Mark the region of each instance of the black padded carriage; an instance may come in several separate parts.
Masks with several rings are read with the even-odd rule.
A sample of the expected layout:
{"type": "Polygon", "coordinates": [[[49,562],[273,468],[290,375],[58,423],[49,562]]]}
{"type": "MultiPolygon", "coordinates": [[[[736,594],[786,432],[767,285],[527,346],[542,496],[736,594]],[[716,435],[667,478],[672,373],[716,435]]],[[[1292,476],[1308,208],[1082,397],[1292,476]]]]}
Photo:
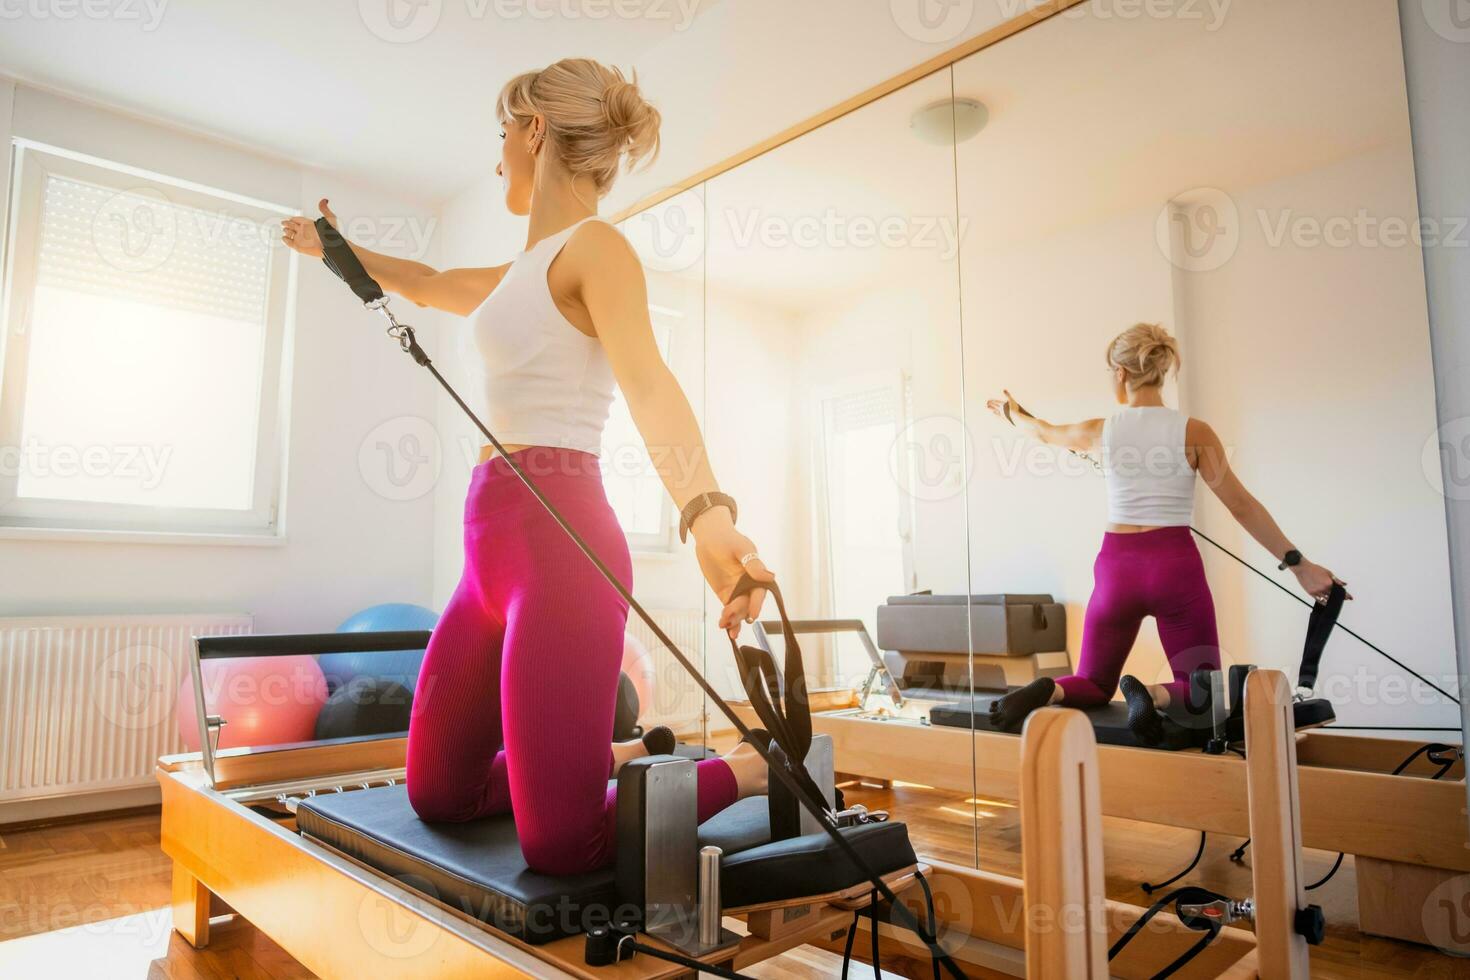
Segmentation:
{"type": "MultiPolygon", "coordinates": [[[[992,723],[988,706],[1008,692],[992,691],[956,702],[938,705],[931,709],[930,720],[933,725],[984,731],[1005,731],[992,723]]],[[[1192,714],[1172,708],[1164,712],[1164,743],[1145,747],[1175,750],[1203,747],[1213,734],[1209,714],[1192,714]]],[[[1113,701],[1101,706],[1081,709],[1092,724],[1098,744],[1141,746],[1127,725],[1128,711],[1125,702],[1113,701]]],[[[1294,723],[1297,730],[1325,725],[1335,720],[1335,713],[1330,702],[1323,699],[1310,699],[1294,702],[1294,723]]],[[[1233,717],[1227,730],[1230,741],[1244,740],[1243,721],[1233,717]]]]}
{"type": "MultiPolygon", "coordinates": [[[[985,731],[1006,731],[993,724],[989,711],[990,704],[1004,695],[1005,691],[980,694],[960,702],[937,705],[929,712],[932,725],[985,731]]],[[[1099,707],[1081,709],[1093,726],[1097,742],[1101,744],[1136,746],[1140,744],[1127,725],[1128,711],[1124,702],[1110,702],[1099,707]]],[[[1205,716],[1192,721],[1196,727],[1188,727],[1170,719],[1165,726],[1165,743],[1154,747],[1174,750],[1196,747],[1203,744],[1210,734],[1209,717],[1205,716]]]]}
{"type": "MultiPolygon", "coordinates": [[[[461,823],[430,823],[420,820],[411,808],[405,787],[401,785],[311,797],[300,802],[296,816],[300,832],[458,911],[531,944],[541,944],[606,924],[613,913],[621,914],[613,867],[579,876],[548,876],[529,871],[521,855],[513,819],[508,815],[461,823]]],[[[699,843],[724,848],[721,870],[721,905],[730,908],[839,891],[867,881],[825,833],[771,842],[767,798],[749,796],[699,827],[699,843]]],[[[881,876],[915,865],[917,860],[902,822],[886,822],[844,828],[843,835],[881,876]]]]}

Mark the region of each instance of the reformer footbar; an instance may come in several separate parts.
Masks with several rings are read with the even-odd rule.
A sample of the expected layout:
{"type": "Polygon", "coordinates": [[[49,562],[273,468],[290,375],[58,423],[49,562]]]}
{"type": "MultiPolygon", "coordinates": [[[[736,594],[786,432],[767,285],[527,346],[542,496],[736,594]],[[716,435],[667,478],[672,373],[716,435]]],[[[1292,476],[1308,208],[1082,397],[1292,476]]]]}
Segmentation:
{"type": "MultiPolygon", "coordinates": [[[[744,573],[726,602],[764,587],[775,597],[787,634],[785,709],[776,711],[774,697],[766,696],[765,702],[772,743],[764,745],[571,525],[437,369],[418,342],[413,328],[396,320],[380,285],[369,275],[345,238],[323,217],[313,222],[322,245],[324,265],[353,291],[366,308],[377,311],[388,320],[387,334],[440,384],[549,515],[625,601],[744,738],[751,743],[774,777],[796,805],[805,809],[849,861],[891,907],[895,916],[926,944],[932,958],[957,980],[965,978],[957,964],[860,854],[841,831],[803,765],[811,740],[811,725],[800,653],[788,623],[780,591],[775,582],[761,582],[744,573]]],[[[742,664],[742,680],[759,675],[771,688],[770,695],[778,695],[781,685],[768,654],[754,647],[741,647],[732,636],[730,642],[738,664],[742,664]]],[[[755,704],[760,683],[747,688],[755,704]]],[[[773,836],[776,829],[776,805],[773,801],[773,836]]]]}

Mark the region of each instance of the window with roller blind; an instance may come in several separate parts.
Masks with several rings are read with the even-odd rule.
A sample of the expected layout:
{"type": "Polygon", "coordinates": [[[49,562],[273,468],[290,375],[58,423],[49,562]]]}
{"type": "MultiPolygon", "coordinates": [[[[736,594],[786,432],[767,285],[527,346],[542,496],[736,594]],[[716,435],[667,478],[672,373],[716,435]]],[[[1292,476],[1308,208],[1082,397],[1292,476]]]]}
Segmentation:
{"type": "Polygon", "coordinates": [[[283,449],[282,372],[290,253],[271,243],[283,209],[33,144],[16,142],[6,252],[5,324],[0,402],[0,526],[69,530],[272,536],[278,532],[283,449]]]}
{"type": "MultiPolygon", "coordinates": [[[[914,500],[902,490],[897,467],[903,465],[902,438],[909,412],[907,382],[901,371],[891,371],[857,376],[816,388],[813,395],[817,429],[817,518],[824,547],[823,564],[830,615],[836,618],[863,618],[870,633],[877,635],[873,611],[890,596],[910,591],[914,563],[912,541],[914,500]],[[889,474],[889,479],[875,478],[873,474],[889,474]]],[[[865,652],[854,647],[839,654],[838,678],[861,677],[868,667],[865,652]]]]}
{"type": "MultiPolygon", "coordinates": [[[[647,451],[622,392],[618,390],[611,405],[602,441],[602,465],[605,491],[632,550],[643,552],[668,552],[674,548],[675,518],[672,501],[647,451]]],[[[665,363],[670,363],[671,327],[668,318],[681,316],[673,311],[650,307],[650,318],[656,343],[665,363]]]]}

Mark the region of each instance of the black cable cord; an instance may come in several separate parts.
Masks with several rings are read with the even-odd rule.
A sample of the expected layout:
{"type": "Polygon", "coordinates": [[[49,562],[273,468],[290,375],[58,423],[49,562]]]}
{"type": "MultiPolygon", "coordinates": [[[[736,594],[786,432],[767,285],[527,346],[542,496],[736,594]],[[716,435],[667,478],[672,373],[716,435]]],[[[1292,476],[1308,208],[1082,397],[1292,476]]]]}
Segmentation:
{"type": "Polygon", "coordinates": [[[1165,980],[1177,972],[1201,953],[1216,939],[1220,931],[1219,926],[1208,932],[1189,949],[1161,971],[1153,975],[1152,980],[1165,980]]]}
{"type": "MultiPolygon", "coordinates": [[[[1453,753],[1448,761],[1435,757],[1447,751],[1454,753],[1456,747],[1438,743],[1427,743],[1414,751],[1389,774],[1400,775],[1421,755],[1426,755],[1431,762],[1442,767],[1429,779],[1437,780],[1447,773],[1454,765],[1457,760],[1453,753]]],[[[1305,890],[1309,891],[1318,889],[1332,879],[1342,866],[1345,855],[1340,852],[1331,869],[1317,882],[1305,886],[1305,890]]]]}
{"type": "MultiPolygon", "coordinates": [[[[1435,691],[1439,693],[1457,705],[1461,703],[1459,699],[1414,670],[1378,646],[1340,622],[1335,626],[1356,639],[1435,691]]],[[[1258,569],[1253,565],[1191,525],[1191,531],[1223,553],[1227,555],[1290,597],[1311,609],[1315,604],[1298,595],[1258,569]]]]}
{"type": "MultiPolygon", "coordinates": [[[[1435,754],[1454,750],[1454,747],[1440,743],[1427,743],[1416,750],[1393,770],[1391,775],[1399,775],[1405,770],[1418,758],[1422,755],[1429,754],[1431,763],[1446,765],[1441,760],[1433,758],[1435,754]]],[[[1448,766],[1452,766],[1455,760],[1451,758],[1448,762],[1448,766]]]]}
{"type": "MultiPolygon", "coordinates": [[[[915,873],[925,897],[927,922],[928,927],[933,935],[938,939],[938,927],[933,896],[929,883],[922,873],[915,873]]],[[[940,980],[939,962],[931,956],[931,963],[933,970],[933,980],[940,980]]]]}
{"type": "MultiPolygon", "coordinates": [[[[1220,901],[1225,897],[1195,886],[1185,886],[1169,893],[1149,907],[1120,937],[1109,950],[1108,957],[1110,963],[1146,925],[1160,911],[1172,902],[1178,905],[1186,895],[1195,900],[1220,901]]],[[[1212,923],[1204,931],[1205,935],[1190,948],[1153,976],[1152,980],[1162,980],[1172,975],[1197,956],[1217,938],[1221,930],[1219,923],[1212,923]]],[[[1186,928],[1195,928],[1186,921],[1186,928]]]]}
{"type": "Polygon", "coordinates": [[[1304,890],[1308,891],[1315,890],[1326,884],[1339,870],[1344,860],[1345,854],[1340,851],[1330,871],[1316,882],[1305,886],[1304,890]]]}
{"type": "Polygon", "coordinates": [[[869,910],[870,914],[872,967],[874,972],[875,980],[881,980],[882,976],[880,963],[879,940],[878,896],[875,891],[870,897],[869,910]]]}
{"type": "Polygon", "coordinates": [[[1207,833],[1202,831],[1200,835],[1200,841],[1197,851],[1189,865],[1177,874],[1163,882],[1156,884],[1145,882],[1141,884],[1141,888],[1148,895],[1175,883],[1187,875],[1197,867],[1201,860],[1206,847],[1207,833]]]}
{"type": "Polygon", "coordinates": [[[965,976],[953,960],[922,927],[916,918],[832,823],[824,808],[808,797],[795,777],[783,767],[776,765],[768,750],[760,745],[747,726],[630,592],[525,472],[437,369],[417,341],[413,328],[401,324],[397,338],[401,348],[430,373],[486,438],[518,479],[533,495],[558,525],[643,621],[707,696],[715,703],[737,731],[750,743],[769,768],[811,814],[852,864],[895,909],[903,924],[922,940],[956,980],[965,980],[965,976]]]}
{"type": "Polygon", "coordinates": [[[860,920],[861,910],[854,910],[853,919],[848,927],[842,965],[841,980],[847,980],[848,976],[856,931],[860,920]]]}
{"type": "Polygon", "coordinates": [[[731,980],[757,980],[752,977],[718,965],[705,963],[701,961],[639,942],[635,939],[629,939],[620,944],[620,949],[626,947],[636,952],[695,970],[697,974],[703,972],[731,980]]]}
{"type": "Polygon", "coordinates": [[[1331,730],[1355,730],[1378,731],[1422,731],[1461,733],[1462,729],[1455,727],[1391,726],[1353,726],[1339,725],[1334,722],[1331,726],[1331,730]]]}

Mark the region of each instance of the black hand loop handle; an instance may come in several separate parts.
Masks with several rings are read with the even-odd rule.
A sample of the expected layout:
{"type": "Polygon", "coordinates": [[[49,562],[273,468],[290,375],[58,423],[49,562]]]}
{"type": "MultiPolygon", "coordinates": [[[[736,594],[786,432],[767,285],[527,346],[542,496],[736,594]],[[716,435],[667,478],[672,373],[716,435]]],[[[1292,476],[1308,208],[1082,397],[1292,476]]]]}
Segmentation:
{"type": "Polygon", "coordinates": [[[344,281],[358,298],[365,304],[384,299],[384,294],[379,285],[368,273],[345,238],[322,216],[313,222],[323,249],[323,262],[333,274],[344,281]]]}
{"type": "Polygon", "coordinates": [[[730,602],[759,588],[767,589],[775,599],[785,640],[784,672],[778,672],[771,654],[757,647],[741,646],[732,637],[731,645],[744,687],[758,716],[795,767],[804,764],[812,742],[812,727],[809,698],[800,647],[790,621],[779,586],[775,581],[758,581],[745,572],[730,594],[730,602]]]}
{"type": "Polygon", "coordinates": [[[1327,600],[1314,603],[1310,614],[1301,664],[1299,670],[1298,687],[1310,691],[1315,687],[1320,667],[1320,662],[1328,640],[1337,622],[1346,597],[1346,589],[1339,583],[1333,582],[1327,600]]]}

